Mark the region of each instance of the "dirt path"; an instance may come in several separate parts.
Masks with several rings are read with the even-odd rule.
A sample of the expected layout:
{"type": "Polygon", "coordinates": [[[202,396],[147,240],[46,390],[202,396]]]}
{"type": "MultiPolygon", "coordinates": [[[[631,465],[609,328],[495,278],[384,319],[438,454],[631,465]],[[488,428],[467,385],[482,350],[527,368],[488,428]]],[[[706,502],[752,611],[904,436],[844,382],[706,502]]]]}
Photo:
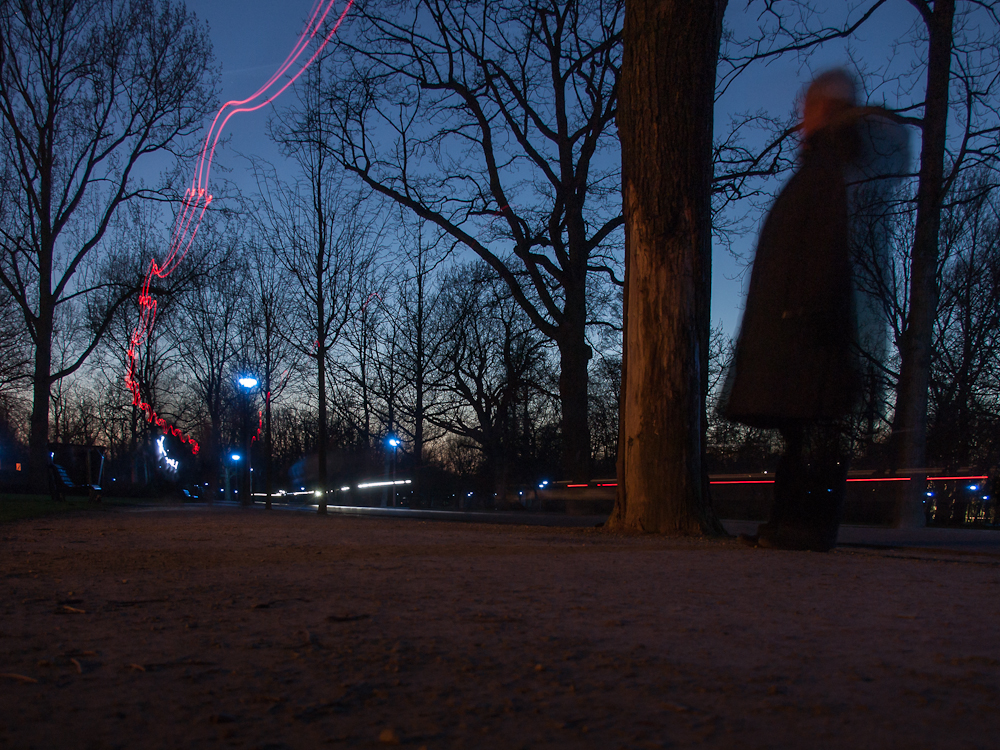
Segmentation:
{"type": "Polygon", "coordinates": [[[612,537],[594,530],[490,526],[227,510],[104,514],[25,521],[0,527],[0,746],[5,748],[356,747],[499,748],[824,747],[995,748],[1000,724],[1000,567],[996,558],[842,550],[826,555],[748,549],[731,542],[612,537]]]}

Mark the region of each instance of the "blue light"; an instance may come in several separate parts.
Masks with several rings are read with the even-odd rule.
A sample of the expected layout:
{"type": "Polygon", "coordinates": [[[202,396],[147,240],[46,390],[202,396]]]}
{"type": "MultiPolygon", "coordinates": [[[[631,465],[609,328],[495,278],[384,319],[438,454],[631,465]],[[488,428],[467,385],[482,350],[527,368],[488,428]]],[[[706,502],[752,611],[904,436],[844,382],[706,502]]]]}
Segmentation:
{"type": "Polygon", "coordinates": [[[393,436],[389,436],[387,439],[387,444],[392,447],[396,448],[401,445],[401,441],[397,437],[393,436]]]}
{"type": "Polygon", "coordinates": [[[968,490],[975,491],[979,488],[978,487],[977,485],[970,485],[968,490]]]}
{"type": "Polygon", "coordinates": [[[233,453],[231,456],[231,460],[235,462],[237,462],[241,460],[241,455],[237,453],[233,453]]]}
{"type": "Polygon", "coordinates": [[[242,376],[237,381],[240,385],[248,389],[257,386],[258,381],[255,377],[251,376],[242,376]]]}

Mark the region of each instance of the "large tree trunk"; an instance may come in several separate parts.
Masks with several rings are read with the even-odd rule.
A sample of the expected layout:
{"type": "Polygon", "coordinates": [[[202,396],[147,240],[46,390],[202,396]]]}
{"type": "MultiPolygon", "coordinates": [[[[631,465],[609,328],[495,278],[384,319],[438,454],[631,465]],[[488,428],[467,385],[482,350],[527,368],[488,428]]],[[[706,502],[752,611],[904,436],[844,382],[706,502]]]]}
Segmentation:
{"type": "MultiPolygon", "coordinates": [[[[563,444],[563,477],[572,482],[586,482],[590,480],[591,447],[588,415],[589,409],[588,386],[588,363],[592,353],[585,339],[585,300],[582,291],[579,295],[576,326],[566,325],[566,336],[559,341],[560,361],[559,391],[562,416],[561,424],[563,444]]],[[[567,299],[567,312],[571,308],[567,299]]],[[[567,288],[567,298],[571,294],[567,288]]]]}
{"type": "Polygon", "coordinates": [[[911,279],[908,317],[900,348],[901,366],[892,431],[894,469],[911,474],[913,481],[899,484],[894,521],[895,526],[921,526],[925,524],[922,505],[925,474],[920,471],[925,465],[929,376],[932,356],[932,335],[938,300],[937,270],[939,251],[938,244],[942,199],[951,54],[953,39],[954,0],[936,0],[933,12],[926,12],[924,18],[929,36],[927,79],[914,241],[911,253],[911,279]]]}
{"type": "Polygon", "coordinates": [[[651,532],[696,533],[722,530],[709,507],[704,475],[705,371],[708,344],[711,253],[710,199],[714,85],[725,0],[692,3],[681,0],[630,0],[626,7],[623,67],[618,118],[621,135],[627,270],[622,401],[617,502],[607,526],[613,529],[651,532]]]}
{"type": "Polygon", "coordinates": [[[39,302],[40,314],[35,324],[36,345],[35,352],[33,384],[33,403],[30,421],[29,440],[29,482],[33,491],[43,493],[47,490],[49,450],[48,446],[51,376],[52,315],[51,306],[46,299],[39,302]]]}

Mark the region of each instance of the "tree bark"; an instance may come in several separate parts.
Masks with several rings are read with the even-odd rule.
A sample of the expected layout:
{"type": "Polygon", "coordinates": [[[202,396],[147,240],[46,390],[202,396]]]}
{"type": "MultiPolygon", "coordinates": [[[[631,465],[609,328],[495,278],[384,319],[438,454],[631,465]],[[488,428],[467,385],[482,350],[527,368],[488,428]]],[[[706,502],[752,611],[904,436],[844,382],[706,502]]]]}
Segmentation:
{"type": "MultiPolygon", "coordinates": [[[[563,447],[563,477],[572,482],[586,482],[590,480],[591,447],[588,415],[589,411],[588,382],[588,362],[592,353],[586,342],[584,316],[581,311],[579,327],[569,328],[559,342],[560,360],[559,390],[561,409],[561,423],[563,447]]],[[[570,291],[567,287],[566,294],[570,297],[570,291]]]]}
{"type": "Polygon", "coordinates": [[[29,442],[29,476],[33,491],[44,492],[47,482],[49,450],[48,446],[51,378],[52,318],[51,306],[43,299],[39,303],[40,313],[35,323],[36,339],[33,385],[33,403],[30,421],[29,442]]]}
{"type": "Polygon", "coordinates": [[[928,396],[933,331],[938,299],[937,269],[939,260],[938,244],[944,183],[944,161],[955,4],[955,0],[936,0],[932,12],[925,3],[916,3],[927,27],[929,38],[926,95],[923,122],[915,231],[911,257],[911,279],[907,322],[900,346],[901,365],[892,430],[894,470],[911,474],[912,481],[899,484],[893,525],[899,527],[924,526],[924,516],[922,508],[926,446],[928,396]]]}
{"type": "Polygon", "coordinates": [[[690,3],[679,0],[630,0],[626,7],[623,62],[618,119],[621,134],[627,270],[622,400],[617,501],[607,526],[616,530],[693,534],[722,531],[708,504],[704,478],[706,353],[708,349],[711,254],[711,219],[710,202],[714,85],[725,0],[690,3]]]}

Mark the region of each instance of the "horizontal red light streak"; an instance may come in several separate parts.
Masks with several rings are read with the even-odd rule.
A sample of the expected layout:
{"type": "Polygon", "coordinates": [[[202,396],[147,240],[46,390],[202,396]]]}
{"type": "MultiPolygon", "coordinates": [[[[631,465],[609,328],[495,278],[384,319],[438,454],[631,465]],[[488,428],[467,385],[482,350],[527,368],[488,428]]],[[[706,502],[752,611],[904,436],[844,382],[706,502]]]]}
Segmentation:
{"type": "Polygon", "coordinates": [[[929,481],[964,480],[981,480],[988,479],[988,475],[981,475],[979,476],[951,476],[931,477],[927,477],[928,482],[929,481]]]}
{"type": "Polygon", "coordinates": [[[910,477],[893,477],[891,478],[848,478],[846,482],[882,482],[905,481],[910,481],[910,477]]]}
{"type": "MultiPolygon", "coordinates": [[[[910,481],[911,477],[878,477],[874,478],[848,478],[846,482],[895,482],[910,481]]],[[[766,480],[711,480],[710,485],[753,484],[773,484],[775,479],[766,480]]],[[[927,477],[927,481],[964,480],[983,480],[988,479],[988,475],[979,475],[975,476],[955,476],[927,477]]],[[[588,484],[567,484],[566,488],[584,488],[592,486],[588,484]]],[[[600,483],[593,486],[600,487],[616,487],[618,483],[600,483]]]]}

